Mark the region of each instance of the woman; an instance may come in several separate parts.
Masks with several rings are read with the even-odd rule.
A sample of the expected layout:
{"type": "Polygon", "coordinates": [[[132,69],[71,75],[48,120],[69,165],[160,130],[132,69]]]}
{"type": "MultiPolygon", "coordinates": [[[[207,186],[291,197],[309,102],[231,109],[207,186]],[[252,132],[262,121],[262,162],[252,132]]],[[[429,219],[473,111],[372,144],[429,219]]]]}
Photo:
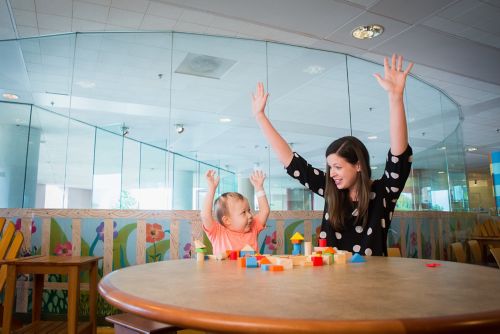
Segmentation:
{"type": "Polygon", "coordinates": [[[412,150],[408,143],[407,127],[403,99],[403,95],[406,79],[413,65],[411,62],[404,71],[402,56],[393,55],[390,64],[388,59],[384,58],[384,78],[375,73],[376,80],[388,94],[390,117],[390,147],[383,176],[377,180],[371,180],[371,171],[368,152],[364,144],[357,138],[350,136],[340,138],[332,142],[326,150],[326,173],[311,166],[298,154],[292,151],[288,144],[274,128],[264,112],[268,96],[262,83],[258,83],[256,92],[252,97],[252,107],[254,115],[268,142],[289,174],[312,191],[326,198],[321,230],[326,233],[328,245],[336,248],[366,255],[387,255],[387,236],[396,202],[410,173],[412,156],[412,150]]]}

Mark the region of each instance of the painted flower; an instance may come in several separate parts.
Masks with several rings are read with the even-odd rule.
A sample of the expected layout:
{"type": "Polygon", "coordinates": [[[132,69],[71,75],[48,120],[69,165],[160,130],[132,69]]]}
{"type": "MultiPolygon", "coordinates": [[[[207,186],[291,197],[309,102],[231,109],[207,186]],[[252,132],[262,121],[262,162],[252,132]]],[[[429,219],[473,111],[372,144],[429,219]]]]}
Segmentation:
{"type": "Polygon", "coordinates": [[[276,250],[277,248],[277,244],[276,231],[275,231],[271,234],[273,235],[267,235],[265,239],[265,244],[268,249],[272,251],[276,250]]]}
{"type": "Polygon", "coordinates": [[[418,245],[417,244],[417,234],[414,232],[412,232],[410,236],[411,245],[414,246],[418,245]]]}
{"type": "MultiPolygon", "coordinates": [[[[96,230],[99,240],[104,241],[104,221],[100,223],[100,224],[96,229],[96,230]]],[[[116,229],[117,225],[116,221],[113,221],[113,239],[116,239],[117,235],[118,237],[118,232],[116,229]]]]}
{"type": "Polygon", "coordinates": [[[148,224],[150,223],[146,224],[146,241],[150,243],[152,243],[160,241],[165,237],[165,233],[163,230],[162,226],[159,224],[148,224]]]}
{"type": "Polygon", "coordinates": [[[72,256],[72,246],[71,242],[67,241],[69,242],[58,244],[56,247],[54,251],[54,254],[58,256],[72,256]]]}
{"type": "MultiPolygon", "coordinates": [[[[21,218],[19,218],[16,220],[15,229],[17,230],[21,230],[22,222],[21,218]]],[[[32,220],[31,225],[31,233],[34,234],[37,230],[34,220],[32,220]]]]}
{"type": "Polygon", "coordinates": [[[184,253],[183,258],[191,258],[191,250],[192,246],[191,243],[186,243],[186,244],[183,249],[184,249],[184,253]]]}

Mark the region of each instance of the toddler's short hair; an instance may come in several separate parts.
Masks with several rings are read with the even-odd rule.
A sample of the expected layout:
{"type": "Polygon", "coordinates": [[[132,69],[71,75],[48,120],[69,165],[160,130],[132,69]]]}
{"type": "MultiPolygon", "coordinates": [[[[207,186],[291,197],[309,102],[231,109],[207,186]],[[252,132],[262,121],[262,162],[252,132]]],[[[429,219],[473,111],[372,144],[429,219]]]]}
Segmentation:
{"type": "Polygon", "coordinates": [[[217,220],[221,225],[223,225],[223,221],[222,220],[223,216],[228,214],[228,207],[227,203],[229,198],[234,199],[241,200],[245,200],[245,197],[241,194],[237,192],[226,192],[221,195],[215,200],[214,205],[215,212],[217,220]]]}

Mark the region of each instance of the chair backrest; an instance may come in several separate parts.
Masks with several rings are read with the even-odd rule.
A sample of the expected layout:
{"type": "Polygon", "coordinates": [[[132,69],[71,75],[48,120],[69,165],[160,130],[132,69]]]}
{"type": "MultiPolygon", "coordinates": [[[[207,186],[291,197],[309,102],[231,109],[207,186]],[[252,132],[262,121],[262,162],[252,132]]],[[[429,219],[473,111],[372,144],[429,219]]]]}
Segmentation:
{"type": "Polygon", "coordinates": [[[500,269],[500,248],[490,248],[490,251],[494,257],[497,264],[500,269]]]}
{"type": "Polygon", "coordinates": [[[6,221],[6,218],[2,217],[0,217],[0,235],[3,230],[4,225],[6,221]]]}
{"type": "Polygon", "coordinates": [[[454,255],[457,262],[466,263],[466,258],[462,243],[458,242],[454,243],[451,244],[451,245],[453,252],[454,255]]]}
{"type": "MultiPolygon", "coordinates": [[[[0,241],[0,260],[10,260],[16,258],[22,245],[24,238],[20,231],[16,231],[13,223],[9,222],[4,232],[0,241]]],[[[3,264],[0,268],[0,291],[3,290],[5,284],[7,271],[7,266],[3,264]]]]}
{"type": "Polygon", "coordinates": [[[398,247],[394,247],[392,248],[388,248],[388,257],[401,257],[401,252],[399,248],[398,247]]]}
{"type": "Polygon", "coordinates": [[[476,264],[483,264],[481,249],[479,244],[477,240],[468,240],[468,244],[472,255],[473,262],[476,264]]]}

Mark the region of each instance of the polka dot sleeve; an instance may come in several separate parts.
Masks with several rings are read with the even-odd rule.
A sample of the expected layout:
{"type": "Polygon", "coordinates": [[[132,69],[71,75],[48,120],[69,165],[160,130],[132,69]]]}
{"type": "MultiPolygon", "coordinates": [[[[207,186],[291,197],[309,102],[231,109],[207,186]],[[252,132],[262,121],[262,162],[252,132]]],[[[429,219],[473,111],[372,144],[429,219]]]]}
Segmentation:
{"type": "Polygon", "coordinates": [[[325,181],[325,173],[318,169],[313,167],[303,158],[299,154],[294,152],[292,161],[286,169],[288,174],[299,181],[303,185],[307,188],[319,195],[324,197],[325,181]]]}
{"type": "Polygon", "coordinates": [[[384,173],[380,179],[384,188],[384,192],[383,205],[386,210],[390,212],[394,211],[394,208],[399,197],[404,187],[410,173],[412,160],[412,149],[409,145],[402,154],[397,156],[392,154],[390,150],[389,150],[384,173]]]}

